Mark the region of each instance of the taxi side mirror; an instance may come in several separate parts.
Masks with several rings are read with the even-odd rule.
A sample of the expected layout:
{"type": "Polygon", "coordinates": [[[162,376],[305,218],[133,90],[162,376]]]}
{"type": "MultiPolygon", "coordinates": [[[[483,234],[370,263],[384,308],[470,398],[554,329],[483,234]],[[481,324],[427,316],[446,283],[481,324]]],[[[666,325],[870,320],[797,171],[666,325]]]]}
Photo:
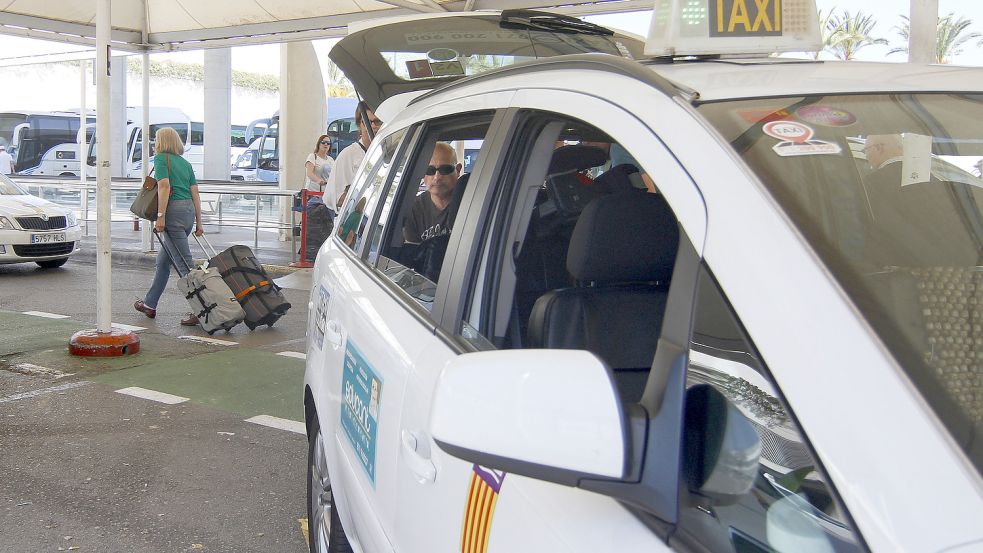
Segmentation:
{"type": "Polygon", "coordinates": [[[507,350],[464,354],[452,359],[444,368],[437,383],[431,412],[430,433],[437,445],[453,456],[485,466],[546,481],[575,486],[583,479],[621,479],[626,474],[628,433],[625,414],[611,372],[602,361],[589,352],[574,350],[507,350]]]}

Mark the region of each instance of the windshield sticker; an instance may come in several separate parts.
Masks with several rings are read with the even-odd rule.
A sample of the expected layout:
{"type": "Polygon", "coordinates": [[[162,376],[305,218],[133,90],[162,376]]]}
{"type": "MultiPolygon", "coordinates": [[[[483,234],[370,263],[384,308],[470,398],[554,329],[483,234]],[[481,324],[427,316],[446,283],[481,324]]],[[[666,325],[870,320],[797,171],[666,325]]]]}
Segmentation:
{"type": "Polygon", "coordinates": [[[452,60],[454,61],[435,62],[431,62],[430,65],[434,77],[449,76],[462,76],[466,74],[462,63],[458,60],[452,60]]]}
{"type": "Polygon", "coordinates": [[[930,182],[932,162],[932,147],[933,137],[914,133],[903,133],[902,138],[902,186],[926,182],[930,182]]]}
{"type": "Polygon", "coordinates": [[[330,299],[330,294],[324,286],[320,284],[319,288],[314,321],[314,330],[313,341],[319,350],[322,349],[323,339],[324,339],[326,323],[329,299],[330,299]]]}
{"type": "Polygon", "coordinates": [[[796,110],[795,115],[804,121],[817,125],[829,127],[842,127],[851,125],[857,122],[857,118],[851,113],[845,110],[840,109],[827,106],[804,106],[796,110]]]}
{"type": "Polygon", "coordinates": [[[781,141],[772,147],[776,154],[783,157],[788,157],[810,155],[824,155],[839,154],[841,150],[840,146],[834,143],[813,139],[814,130],[810,127],[801,123],[783,120],[766,123],[762,128],[763,132],[772,137],[781,141]]]}
{"type": "Polygon", "coordinates": [[[468,492],[464,519],[462,525],[461,553],[485,553],[488,547],[489,537],[495,508],[506,474],[505,472],[491,469],[475,464],[473,467],[468,492]]]}
{"type": "Polygon", "coordinates": [[[783,120],[792,117],[792,114],[787,110],[783,108],[776,108],[774,109],[766,108],[764,109],[745,109],[737,110],[737,114],[747,123],[752,124],[762,122],[767,122],[783,120]]]}
{"type": "Polygon", "coordinates": [[[409,76],[412,79],[429,78],[434,76],[429,60],[424,59],[422,60],[410,60],[405,62],[409,76]]]}
{"type": "Polygon", "coordinates": [[[381,393],[383,382],[354,345],[349,340],[346,344],[341,390],[344,400],[341,404],[341,426],[360,463],[374,486],[375,482],[377,429],[381,404],[381,393]]]}
{"type": "Polygon", "coordinates": [[[711,0],[709,7],[709,37],[751,37],[782,36],[782,0],[711,0]]]}

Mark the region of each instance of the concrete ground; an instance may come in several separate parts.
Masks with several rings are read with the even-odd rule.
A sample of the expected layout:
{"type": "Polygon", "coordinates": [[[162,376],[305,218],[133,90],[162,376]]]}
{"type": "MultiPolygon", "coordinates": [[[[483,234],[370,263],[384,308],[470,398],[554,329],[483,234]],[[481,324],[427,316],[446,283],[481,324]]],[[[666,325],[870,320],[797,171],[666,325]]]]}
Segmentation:
{"type": "MultiPolygon", "coordinates": [[[[0,266],[0,551],[305,551],[306,438],[303,433],[302,389],[309,277],[284,268],[280,282],[292,287],[283,291],[294,307],[273,327],[250,332],[244,325],[209,338],[200,328],[182,327],[177,323],[188,307],[171,282],[160,303],[156,320],[132,310],[132,301],[145,293],[152,275],[152,259],[122,248],[113,267],[113,321],[139,332],[141,352],[125,358],[93,359],[70,357],[66,348],[73,332],[95,326],[95,265],[81,255],[58,270],[42,270],[32,264],[0,266]]],[[[217,249],[228,243],[212,238],[217,249]]]]}

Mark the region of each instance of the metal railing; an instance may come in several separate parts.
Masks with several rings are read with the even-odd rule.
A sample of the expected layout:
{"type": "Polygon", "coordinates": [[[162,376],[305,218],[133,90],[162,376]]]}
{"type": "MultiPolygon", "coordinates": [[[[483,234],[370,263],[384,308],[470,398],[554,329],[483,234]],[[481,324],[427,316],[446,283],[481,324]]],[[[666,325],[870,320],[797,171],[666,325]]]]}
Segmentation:
{"type": "MultiPolygon", "coordinates": [[[[296,261],[297,244],[294,229],[297,225],[296,212],[292,209],[301,191],[281,190],[276,183],[246,185],[236,181],[200,181],[198,186],[201,199],[203,224],[253,229],[254,250],[258,248],[260,230],[288,232],[291,242],[292,260],[296,261]],[[288,201],[289,223],[281,218],[283,201],[288,201]]],[[[91,180],[83,183],[74,178],[59,178],[12,175],[12,179],[34,195],[75,210],[84,228],[85,235],[89,235],[89,223],[96,221],[96,182],[91,180]]],[[[113,178],[111,186],[111,217],[114,222],[131,221],[136,219],[129,209],[143,181],[126,178],[113,178]]]]}

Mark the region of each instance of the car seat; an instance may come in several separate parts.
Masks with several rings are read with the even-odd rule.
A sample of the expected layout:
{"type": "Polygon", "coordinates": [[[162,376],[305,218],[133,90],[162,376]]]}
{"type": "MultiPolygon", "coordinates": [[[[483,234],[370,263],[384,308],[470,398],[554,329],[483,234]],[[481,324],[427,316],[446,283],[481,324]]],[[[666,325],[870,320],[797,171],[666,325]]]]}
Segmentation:
{"type": "Polygon", "coordinates": [[[613,368],[619,389],[625,401],[636,402],[641,396],[654,355],[667,298],[669,282],[679,242],[677,221],[661,195],[625,193],[597,197],[584,209],[573,232],[566,261],[567,268],[577,282],[577,286],[549,291],[535,302],[529,319],[527,348],[582,349],[593,352],[613,368]]]}

